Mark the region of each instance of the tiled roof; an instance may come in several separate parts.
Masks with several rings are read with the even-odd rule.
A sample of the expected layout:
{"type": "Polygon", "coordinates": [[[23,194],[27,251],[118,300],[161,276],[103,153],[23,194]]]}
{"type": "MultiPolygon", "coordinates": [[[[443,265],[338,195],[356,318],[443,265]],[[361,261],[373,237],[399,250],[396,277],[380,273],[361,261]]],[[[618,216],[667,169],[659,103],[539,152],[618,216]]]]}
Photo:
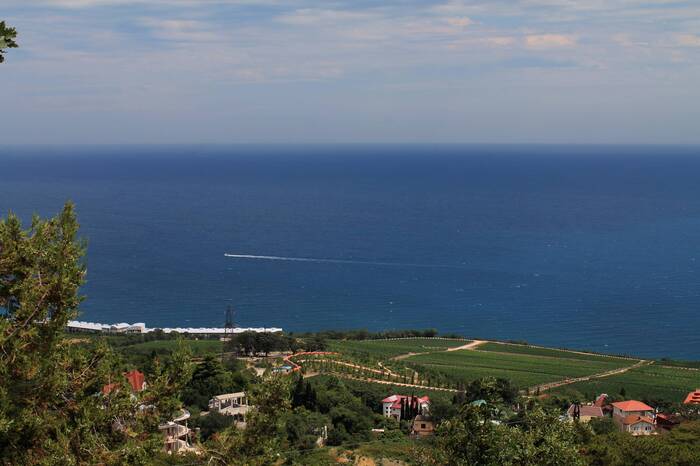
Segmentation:
{"type": "MultiPolygon", "coordinates": [[[[124,374],[129,384],[134,392],[139,392],[144,389],[145,375],[136,369],[131,371],[124,374]]],[[[107,395],[119,387],[119,383],[110,383],[102,387],[102,394],[107,395]]]]}
{"type": "Polygon", "coordinates": [[[653,411],[653,408],[642,402],[634,400],[627,401],[619,402],[612,403],[612,406],[619,409],[623,411],[653,411]]]}
{"type": "Polygon", "coordinates": [[[700,404],[700,388],[693,392],[689,393],[684,401],[684,404],[700,404]]]}
{"type": "MultiPolygon", "coordinates": [[[[585,406],[580,406],[580,416],[593,417],[600,417],[604,416],[603,412],[601,408],[597,406],[583,405],[585,406]]],[[[575,405],[571,405],[567,412],[569,415],[573,417],[575,405]]]]}
{"type": "Polygon", "coordinates": [[[632,415],[629,415],[622,420],[623,425],[633,425],[642,422],[654,425],[654,421],[650,418],[645,416],[632,415]]]}
{"type": "MultiPolygon", "coordinates": [[[[402,395],[392,395],[382,400],[382,403],[399,403],[398,406],[400,406],[401,399],[410,399],[411,397],[410,396],[402,395]]],[[[427,396],[420,397],[416,397],[419,403],[430,403],[429,397],[426,395],[427,396]]]]}
{"type": "Polygon", "coordinates": [[[131,371],[124,374],[132,388],[136,392],[142,391],[144,389],[145,375],[136,369],[131,371]]]}

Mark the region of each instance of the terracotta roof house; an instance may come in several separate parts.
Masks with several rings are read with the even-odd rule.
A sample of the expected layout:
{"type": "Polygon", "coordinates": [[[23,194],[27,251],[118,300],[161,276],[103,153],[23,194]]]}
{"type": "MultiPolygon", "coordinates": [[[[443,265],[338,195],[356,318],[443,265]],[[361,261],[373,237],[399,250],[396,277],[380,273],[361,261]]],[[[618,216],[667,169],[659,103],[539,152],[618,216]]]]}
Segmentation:
{"type": "Polygon", "coordinates": [[[630,415],[621,420],[621,430],[624,432],[628,432],[635,436],[640,435],[649,435],[656,432],[656,428],[654,419],[650,417],[634,415],[630,415]]]}
{"type": "Polygon", "coordinates": [[[613,421],[622,432],[628,432],[634,435],[649,435],[655,433],[655,413],[653,408],[642,402],[634,400],[612,403],[613,411],[613,421]]]}
{"type": "Polygon", "coordinates": [[[401,411],[402,399],[404,403],[410,403],[415,399],[419,413],[426,414],[429,412],[430,401],[428,396],[419,397],[402,395],[392,395],[382,400],[383,407],[382,412],[385,417],[393,417],[400,422],[401,418],[401,411]]]}
{"type": "MultiPolygon", "coordinates": [[[[138,392],[142,391],[146,388],[145,375],[137,370],[133,370],[123,374],[131,387],[133,392],[138,392]]],[[[102,394],[107,395],[114,390],[119,388],[120,384],[118,383],[112,383],[102,386],[102,394]]]]}
{"type": "Polygon", "coordinates": [[[676,427],[680,424],[680,420],[676,416],[662,413],[658,413],[655,418],[657,430],[662,429],[665,431],[669,431],[676,427]]]}
{"type": "Polygon", "coordinates": [[[683,404],[700,404],[700,388],[699,388],[694,391],[689,393],[685,399],[683,404]]]}
{"type": "Polygon", "coordinates": [[[594,401],[593,405],[602,408],[603,414],[607,416],[611,416],[613,411],[613,407],[610,403],[610,397],[606,394],[601,394],[594,401]]]}
{"type": "MultiPolygon", "coordinates": [[[[589,422],[593,418],[600,418],[605,416],[601,407],[588,405],[579,406],[579,412],[578,414],[580,422],[589,422]]],[[[567,417],[570,419],[574,419],[576,414],[576,405],[572,404],[567,411],[567,417]]]]}
{"type": "Polygon", "coordinates": [[[604,393],[603,393],[596,398],[593,405],[601,408],[608,404],[608,395],[604,393]]]}

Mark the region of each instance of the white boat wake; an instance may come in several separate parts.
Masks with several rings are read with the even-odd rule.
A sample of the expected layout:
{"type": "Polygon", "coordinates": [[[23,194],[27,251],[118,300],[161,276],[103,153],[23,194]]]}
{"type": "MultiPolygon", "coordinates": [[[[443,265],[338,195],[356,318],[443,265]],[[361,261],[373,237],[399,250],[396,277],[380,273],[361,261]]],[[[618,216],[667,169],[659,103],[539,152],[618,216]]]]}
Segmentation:
{"type": "Polygon", "coordinates": [[[317,258],[286,257],[282,256],[253,255],[245,254],[233,254],[225,253],[224,256],[229,258],[240,259],[258,260],[279,261],[304,262],[321,263],[364,265],[384,266],[405,267],[438,268],[463,269],[467,267],[463,265],[433,264],[401,263],[395,262],[366,261],[348,260],[339,259],[317,258]]]}

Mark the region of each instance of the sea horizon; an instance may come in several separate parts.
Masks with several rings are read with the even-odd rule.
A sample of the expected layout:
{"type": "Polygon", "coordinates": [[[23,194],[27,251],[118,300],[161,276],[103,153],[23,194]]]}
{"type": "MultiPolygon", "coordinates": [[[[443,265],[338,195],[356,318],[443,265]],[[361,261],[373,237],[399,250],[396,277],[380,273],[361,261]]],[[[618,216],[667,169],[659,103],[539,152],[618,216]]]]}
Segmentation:
{"type": "Polygon", "coordinates": [[[27,223],[33,213],[52,216],[69,198],[75,202],[83,234],[88,240],[86,297],[79,320],[99,322],[144,322],[150,327],[223,326],[225,309],[232,304],[237,310],[237,323],[245,327],[280,327],[293,332],[327,329],[389,329],[430,328],[446,333],[648,357],[697,358],[700,293],[697,283],[696,251],[700,243],[700,189],[694,181],[700,171],[699,145],[431,144],[318,144],[1,146],[0,161],[4,167],[0,192],[0,211],[13,210],[27,223]]]}

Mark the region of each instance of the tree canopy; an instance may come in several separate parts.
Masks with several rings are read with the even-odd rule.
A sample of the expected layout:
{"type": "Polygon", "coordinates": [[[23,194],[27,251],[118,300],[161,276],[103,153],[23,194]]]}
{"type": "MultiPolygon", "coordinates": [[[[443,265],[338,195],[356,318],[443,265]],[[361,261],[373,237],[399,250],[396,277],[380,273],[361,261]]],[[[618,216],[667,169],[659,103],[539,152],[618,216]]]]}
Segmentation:
{"type": "Polygon", "coordinates": [[[179,348],[165,364],[155,363],[155,370],[147,390],[134,395],[126,386],[118,359],[109,346],[101,340],[75,341],[64,336],[67,321],[77,316],[81,298],[79,291],[87,273],[83,260],[86,245],[78,236],[79,226],[73,205],[68,202],[57,216],[47,219],[34,217],[29,228],[24,229],[19,218],[13,214],[0,221],[0,462],[9,461],[14,464],[144,464],[163,448],[157,424],[170,417],[179,406],[178,395],[191,373],[190,356],[185,348],[179,348]],[[101,395],[101,387],[117,380],[122,389],[112,391],[108,396],[101,395]]]}
{"type": "Polygon", "coordinates": [[[11,27],[6,26],[5,21],[0,21],[0,63],[4,63],[4,53],[6,48],[17,48],[18,46],[14,39],[16,38],[17,34],[16,29],[11,27]]]}

